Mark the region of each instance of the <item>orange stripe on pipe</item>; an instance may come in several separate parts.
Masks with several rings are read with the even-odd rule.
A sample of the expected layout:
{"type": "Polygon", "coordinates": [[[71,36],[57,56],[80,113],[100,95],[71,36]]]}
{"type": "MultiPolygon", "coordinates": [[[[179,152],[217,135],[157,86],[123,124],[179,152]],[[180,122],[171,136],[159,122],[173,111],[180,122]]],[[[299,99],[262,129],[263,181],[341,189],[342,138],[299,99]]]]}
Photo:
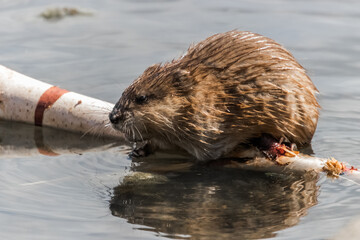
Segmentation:
{"type": "Polygon", "coordinates": [[[70,91],[53,86],[48,89],[44,92],[40,98],[35,110],[34,121],[36,126],[42,126],[44,111],[52,106],[61,96],[70,91]]]}

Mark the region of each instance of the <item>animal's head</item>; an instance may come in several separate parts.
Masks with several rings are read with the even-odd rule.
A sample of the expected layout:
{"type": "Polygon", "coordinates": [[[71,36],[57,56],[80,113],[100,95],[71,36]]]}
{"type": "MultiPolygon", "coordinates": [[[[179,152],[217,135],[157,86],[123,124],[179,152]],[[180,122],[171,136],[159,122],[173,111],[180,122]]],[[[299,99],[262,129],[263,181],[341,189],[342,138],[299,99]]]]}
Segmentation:
{"type": "Polygon", "coordinates": [[[114,128],[124,133],[127,139],[135,142],[148,140],[154,137],[160,137],[171,138],[177,130],[174,121],[181,113],[183,108],[186,104],[186,100],[183,92],[189,88],[186,83],[189,74],[186,70],[172,69],[170,65],[164,66],[158,64],[150,67],[124,91],[121,97],[109,115],[109,118],[114,128]]]}

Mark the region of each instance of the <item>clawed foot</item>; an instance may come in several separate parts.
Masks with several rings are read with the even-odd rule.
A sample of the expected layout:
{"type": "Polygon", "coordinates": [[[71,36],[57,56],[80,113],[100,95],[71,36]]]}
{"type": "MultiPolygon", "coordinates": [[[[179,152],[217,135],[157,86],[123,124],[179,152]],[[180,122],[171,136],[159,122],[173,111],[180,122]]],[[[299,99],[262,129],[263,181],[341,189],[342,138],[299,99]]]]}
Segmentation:
{"type": "Polygon", "coordinates": [[[129,155],[130,158],[138,158],[145,157],[151,154],[152,153],[152,149],[149,142],[145,141],[147,142],[136,143],[132,151],[129,155]]]}
{"type": "Polygon", "coordinates": [[[281,156],[293,157],[297,156],[299,152],[296,149],[296,144],[292,143],[293,144],[289,144],[283,143],[284,139],[282,138],[278,141],[272,137],[271,136],[265,135],[260,139],[259,144],[259,148],[265,155],[267,157],[270,159],[275,160],[281,156]]]}

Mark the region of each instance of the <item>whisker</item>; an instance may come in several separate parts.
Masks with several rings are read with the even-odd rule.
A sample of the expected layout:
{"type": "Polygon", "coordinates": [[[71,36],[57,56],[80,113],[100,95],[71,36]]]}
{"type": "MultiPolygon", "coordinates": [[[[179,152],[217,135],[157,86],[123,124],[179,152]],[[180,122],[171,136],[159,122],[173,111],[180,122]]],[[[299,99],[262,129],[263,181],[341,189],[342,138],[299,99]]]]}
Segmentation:
{"type": "Polygon", "coordinates": [[[146,133],[148,133],[148,131],[146,125],[145,126],[144,122],[141,122],[144,128],[146,133]]]}
{"type": "Polygon", "coordinates": [[[132,134],[133,136],[133,140],[135,140],[135,133],[133,128],[133,124],[131,127],[132,134]]]}
{"type": "MultiPolygon", "coordinates": [[[[151,119],[147,118],[147,120],[154,123],[159,126],[159,128],[163,131],[158,131],[158,133],[159,133],[164,137],[170,140],[169,135],[172,136],[170,135],[174,135],[172,131],[169,130],[165,127],[160,124],[159,124],[155,121],[151,119]],[[166,134],[164,133],[168,133],[168,135],[166,134]]],[[[176,135],[177,139],[178,138],[180,137],[176,135]]]]}
{"type": "Polygon", "coordinates": [[[136,129],[139,134],[142,141],[144,141],[143,137],[142,136],[142,135],[138,129],[135,125],[133,125],[135,129],[136,129]]]}
{"type": "Polygon", "coordinates": [[[103,111],[97,110],[93,110],[90,112],[82,113],[85,115],[99,115],[99,114],[103,115],[107,115],[112,111],[103,111]]]}
{"type": "Polygon", "coordinates": [[[108,106],[108,107],[103,106],[99,106],[93,105],[92,107],[102,110],[111,111],[113,110],[113,107],[108,106]]]}
{"type": "Polygon", "coordinates": [[[90,127],[87,131],[86,130],[80,138],[83,138],[84,137],[93,131],[96,126],[94,126],[90,127]]]}

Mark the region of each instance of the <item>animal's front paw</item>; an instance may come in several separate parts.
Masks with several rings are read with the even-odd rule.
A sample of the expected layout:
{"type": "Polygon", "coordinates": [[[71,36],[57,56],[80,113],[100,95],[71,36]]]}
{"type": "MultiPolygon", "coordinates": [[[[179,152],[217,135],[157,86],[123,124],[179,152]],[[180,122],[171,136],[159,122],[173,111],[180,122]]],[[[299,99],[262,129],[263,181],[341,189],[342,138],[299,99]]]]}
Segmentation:
{"type": "Polygon", "coordinates": [[[152,152],[152,148],[149,142],[144,142],[140,143],[136,143],[133,150],[132,151],[129,155],[130,158],[138,158],[145,157],[151,154],[152,152]]]}
{"type": "Polygon", "coordinates": [[[285,143],[283,138],[282,138],[278,141],[274,138],[268,135],[263,135],[261,139],[260,140],[258,147],[263,152],[266,157],[272,160],[276,160],[281,156],[293,157],[297,156],[299,152],[294,149],[297,149],[296,144],[293,144],[286,142],[285,143]]]}

